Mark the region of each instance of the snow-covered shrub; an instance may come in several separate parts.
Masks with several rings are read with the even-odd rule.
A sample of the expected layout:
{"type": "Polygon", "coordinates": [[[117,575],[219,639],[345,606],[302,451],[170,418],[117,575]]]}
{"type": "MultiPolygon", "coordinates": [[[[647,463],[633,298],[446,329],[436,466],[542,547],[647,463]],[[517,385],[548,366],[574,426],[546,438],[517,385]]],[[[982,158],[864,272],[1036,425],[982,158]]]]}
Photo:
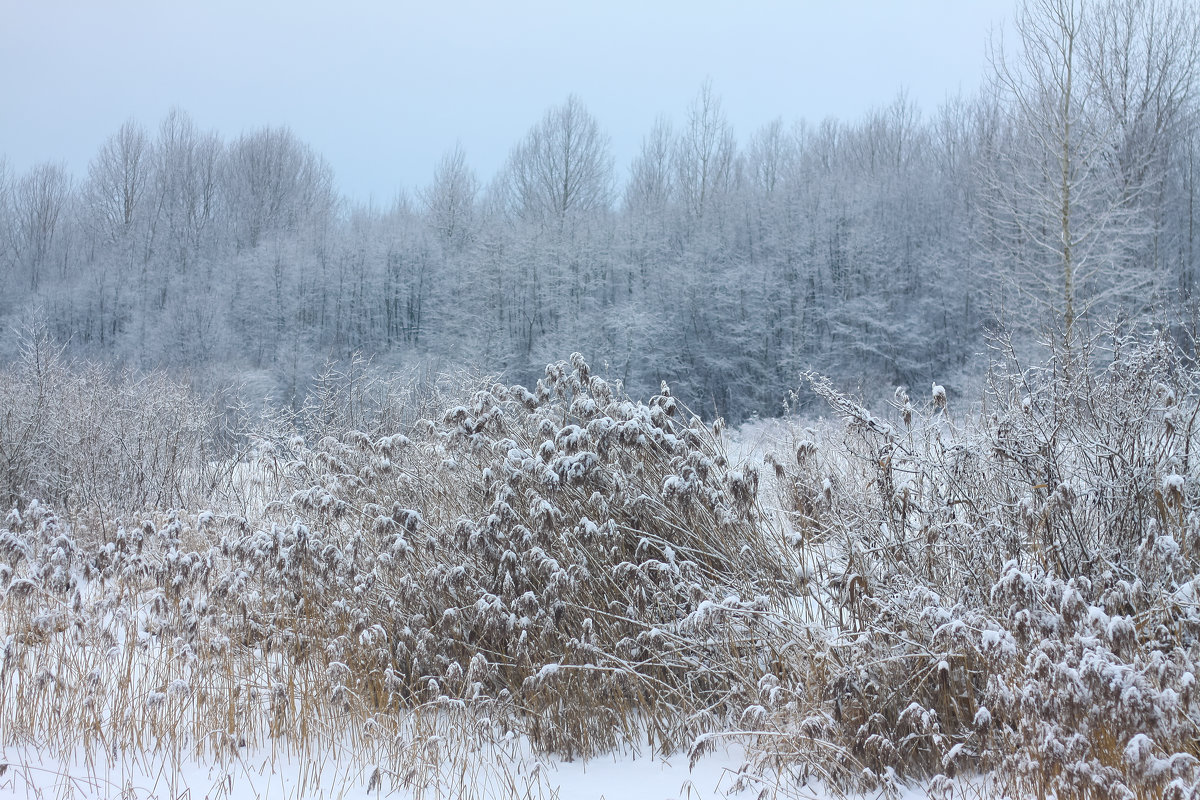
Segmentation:
{"type": "MultiPolygon", "coordinates": [[[[229,757],[271,741],[313,753],[346,741],[390,785],[439,780],[489,743],[524,741],[573,757],[648,741],[666,750],[691,740],[695,756],[733,735],[747,744],[747,764],[735,780],[789,795],[806,776],[888,792],[923,776],[936,796],[1188,797],[1200,792],[1195,688],[1200,622],[1195,418],[1200,417],[1199,373],[1163,337],[1109,337],[1035,367],[1019,367],[1010,350],[1000,349],[984,404],[964,414],[948,390],[916,402],[900,389],[889,413],[872,413],[813,374],[807,380],[845,424],[813,423],[767,460],[768,473],[729,463],[719,432],[687,414],[666,389],[645,404],[632,402],[579,358],[549,366],[536,391],[479,380],[422,388],[348,371],[300,412],[264,421],[252,461],[235,464],[239,479],[256,484],[254,503],[236,491],[152,496],[138,513],[57,516],[47,505],[21,499],[0,527],[0,730],[61,749],[157,746],[229,757]],[[170,510],[199,496],[217,505],[170,510]]],[[[117,482],[134,459],[119,448],[68,464],[97,504],[120,507],[117,482]]],[[[138,442],[104,407],[75,417],[45,403],[65,419],[99,420],[105,442],[138,442]]],[[[97,400],[128,411],[131,385],[93,376],[105,390],[97,400]]],[[[41,396],[74,398],[73,372],[35,369],[55,378],[41,396]]],[[[60,441],[77,427],[46,425],[60,441]]]]}
{"type": "Polygon", "coordinates": [[[398,372],[386,371],[357,353],[344,360],[326,362],[307,388],[303,401],[295,411],[281,409],[277,411],[275,431],[261,431],[266,437],[290,427],[315,443],[327,435],[339,436],[350,431],[358,431],[377,437],[408,427],[420,419],[436,416],[460,400],[485,379],[469,373],[435,373],[427,369],[410,369],[398,372]]]}
{"type": "Polygon", "coordinates": [[[713,432],[682,409],[666,388],[647,404],[634,403],[575,356],[570,363],[551,364],[535,392],[493,383],[439,416],[381,436],[352,430],[308,444],[293,438],[275,454],[291,494],[270,507],[272,531],[252,531],[227,546],[252,577],[242,582],[234,572],[214,585],[213,599],[241,597],[252,584],[257,602],[245,612],[267,631],[302,631],[290,646],[301,650],[319,642],[348,667],[347,686],[386,709],[439,697],[508,699],[536,744],[567,753],[594,753],[647,735],[668,747],[732,714],[729,664],[755,655],[758,645],[747,638],[758,613],[782,593],[781,574],[756,498],[758,474],[730,467],[713,432]]]}
{"type": "Polygon", "coordinates": [[[4,756],[4,786],[17,792],[23,786],[64,797],[94,797],[98,787],[122,786],[150,762],[160,782],[155,789],[178,797],[195,788],[205,770],[180,771],[196,757],[209,765],[210,794],[238,794],[249,777],[243,768],[249,754],[267,770],[300,758],[308,795],[323,796],[320,784],[423,797],[434,798],[538,796],[539,773],[521,753],[521,742],[490,718],[494,703],[466,703],[442,697],[410,706],[401,713],[381,713],[346,684],[355,685],[348,667],[320,646],[303,653],[280,646],[319,628],[315,625],[270,636],[243,612],[256,606],[253,588],[235,604],[213,599],[210,588],[225,570],[240,568],[216,546],[203,547],[205,537],[239,530],[244,520],[208,514],[194,516],[152,515],[136,526],[118,528],[99,546],[70,540],[72,526],[35,501],[22,513],[10,512],[0,525],[0,733],[4,756]],[[48,762],[71,765],[60,774],[43,768],[48,762]]]}
{"type": "Polygon", "coordinates": [[[1194,796],[1200,750],[1194,734],[1200,713],[1193,700],[1200,616],[1193,594],[1200,578],[1196,446],[1200,374],[1165,337],[1107,335],[1035,367],[1020,367],[1011,349],[999,347],[985,403],[968,414],[957,414],[942,392],[923,407],[898,389],[892,414],[874,415],[814,374],[808,381],[846,423],[844,432],[797,431],[796,457],[774,461],[806,596],[779,613],[803,633],[803,645],[787,649],[779,681],[772,682],[744,729],[758,736],[748,772],[781,785],[808,771],[847,785],[887,789],[903,778],[935,776],[945,788],[959,771],[990,771],[989,786],[1005,796],[1109,797],[1194,796]]]}
{"type": "MultiPolygon", "coordinates": [[[[179,743],[204,734],[203,748],[225,749],[280,736],[299,743],[314,741],[314,720],[331,714],[330,729],[344,730],[348,719],[395,727],[414,713],[461,713],[528,736],[539,747],[573,756],[649,741],[666,750],[736,722],[774,647],[763,625],[792,590],[758,497],[758,473],[729,465],[717,434],[683,409],[665,388],[647,404],[634,403],[577,357],[548,367],[536,390],[482,382],[434,416],[406,424],[394,401],[382,396],[351,410],[344,386],[298,416],[275,418],[260,436],[256,459],[242,467],[269,501],[248,517],[240,499],[214,512],[153,511],[95,526],[77,547],[57,548],[55,537],[15,511],[3,554],[7,588],[0,598],[1,633],[17,631],[19,655],[10,688],[32,692],[29,709],[68,702],[73,712],[90,709],[130,736],[147,723],[179,743]],[[135,672],[93,699],[75,697],[86,685],[36,681],[49,663],[52,675],[135,672]],[[80,608],[78,628],[54,622],[50,638],[21,639],[27,620],[65,619],[80,608]],[[72,638],[81,663],[55,661],[64,637],[72,638]],[[96,667],[88,654],[112,650],[110,665],[96,667]]],[[[24,715],[14,729],[41,729],[37,718],[24,715]]],[[[90,737],[87,714],[67,727],[90,737]]]]}
{"type": "Polygon", "coordinates": [[[221,477],[221,470],[212,463],[219,456],[212,444],[218,428],[217,404],[193,394],[187,386],[158,372],[117,374],[95,365],[67,364],[45,338],[26,339],[20,360],[0,370],[0,501],[6,509],[38,499],[71,516],[81,511],[101,517],[146,507],[168,508],[203,502],[221,477]]]}
{"type": "MultiPolygon", "coordinates": [[[[792,590],[768,516],[758,502],[758,473],[728,464],[718,435],[686,412],[665,388],[647,404],[633,402],[576,358],[549,366],[536,391],[483,382],[433,416],[407,422],[396,398],[353,399],[337,387],[299,415],[271,417],[259,434],[254,460],[236,467],[264,503],[231,491],[206,498],[226,505],[209,510],[169,510],[174,500],[115,518],[96,512],[65,523],[35,500],[13,509],[0,532],[0,692],[19,701],[0,707],[0,729],[62,750],[142,746],[149,735],[163,752],[197,751],[225,758],[275,739],[311,753],[351,740],[360,754],[387,742],[394,786],[426,773],[432,781],[447,770],[414,756],[416,745],[459,759],[515,731],[541,748],[575,756],[644,743],[671,750],[698,734],[735,725],[777,646],[764,627],[792,590]]],[[[120,404],[123,389],[102,395],[120,404]]],[[[64,368],[57,389],[74,379],[64,368]]]]}

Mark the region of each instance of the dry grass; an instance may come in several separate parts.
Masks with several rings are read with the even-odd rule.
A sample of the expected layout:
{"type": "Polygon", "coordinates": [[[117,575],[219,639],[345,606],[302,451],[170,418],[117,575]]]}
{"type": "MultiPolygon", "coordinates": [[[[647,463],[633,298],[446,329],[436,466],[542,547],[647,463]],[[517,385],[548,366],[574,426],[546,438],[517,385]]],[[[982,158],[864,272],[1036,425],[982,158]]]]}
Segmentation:
{"type": "Polygon", "coordinates": [[[843,430],[796,431],[795,459],[776,463],[781,506],[788,511],[793,544],[807,578],[805,602],[789,606],[804,640],[789,649],[780,685],[771,684],[755,711],[753,768],[783,786],[815,769],[845,788],[886,789],[908,779],[926,779],[933,794],[962,793],[959,772],[986,776],[970,785],[991,795],[1087,798],[1193,796],[1198,792],[1195,681],[1200,614],[1198,599],[1196,420],[1200,404],[1200,376],[1175,345],[1161,336],[1137,337],[1108,333],[1072,354],[1055,353],[1047,364],[1024,368],[1000,342],[984,407],[960,415],[936,390],[927,402],[914,402],[900,389],[888,414],[874,415],[814,375],[808,381],[846,423],[843,430]]]}
{"type": "Polygon", "coordinates": [[[730,467],[713,432],[683,411],[666,391],[646,405],[632,403],[578,360],[551,366],[537,391],[484,383],[435,420],[418,419],[386,435],[345,428],[348,420],[379,429],[399,423],[387,403],[343,419],[325,413],[321,429],[306,423],[311,407],[289,421],[275,420],[255,445],[256,459],[239,472],[243,485],[212,494],[226,503],[224,512],[151,511],[103,526],[63,522],[37,502],[10,516],[0,543],[5,568],[0,633],[8,644],[0,684],[8,698],[0,718],[6,742],[29,740],[56,753],[104,754],[126,750],[220,759],[269,749],[320,754],[339,747],[380,765],[377,779],[390,787],[487,786],[479,770],[515,781],[516,767],[497,771],[511,739],[571,758],[644,745],[672,752],[702,732],[726,728],[740,711],[742,663],[764,661],[757,619],[788,592],[756,498],[757,474],[730,467]],[[243,488],[248,475],[267,504],[252,502],[243,488]],[[300,433],[320,433],[311,447],[300,433]]]}
{"type": "MultiPolygon", "coordinates": [[[[0,745],[80,760],[88,777],[102,776],[122,753],[148,753],[164,778],[197,759],[232,774],[248,753],[315,759],[307,793],[327,778],[421,796],[536,797],[545,792],[536,753],[572,758],[646,747],[666,753],[690,745],[695,758],[731,737],[748,748],[737,784],[780,796],[802,795],[810,777],[838,790],[894,790],[920,779],[934,796],[1183,797],[1197,794],[1195,667],[1200,626],[1195,444],[1200,385],[1195,369],[1167,339],[1109,336],[1029,369],[1000,346],[985,407],[963,415],[938,392],[922,403],[899,391],[893,409],[874,415],[815,375],[807,380],[846,424],[793,428],[786,456],[767,456],[763,499],[755,466],[729,464],[720,431],[690,416],[665,389],[645,405],[632,402],[578,358],[550,366],[535,392],[482,380],[411,383],[374,378],[359,364],[325,378],[309,407],[259,423],[251,457],[224,471],[201,503],[181,492],[178,511],[143,500],[133,513],[81,514],[66,492],[70,523],[24,495],[0,532],[0,745]]],[[[116,383],[116,397],[158,384],[116,383]]],[[[169,386],[162,402],[184,403],[169,386]]]]}

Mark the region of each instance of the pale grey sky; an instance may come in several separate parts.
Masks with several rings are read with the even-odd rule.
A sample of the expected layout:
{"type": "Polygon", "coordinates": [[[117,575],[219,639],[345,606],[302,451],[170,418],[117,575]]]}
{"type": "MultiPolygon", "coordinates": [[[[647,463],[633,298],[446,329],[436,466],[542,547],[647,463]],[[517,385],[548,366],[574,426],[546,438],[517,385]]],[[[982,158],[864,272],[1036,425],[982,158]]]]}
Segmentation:
{"type": "Polygon", "coordinates": [[[216,129],[227,138],[264,125],[286,125],[330,161],[340,190],[354,200],[388,203],[400,189],[426,184],[438,158],[459,139],[484,182],[500,167],[510,148],[547,109],[575,92],[610,136],[621,176],[659,113],[679,121],[704,79],[709,76],[740,141],[770,119],[854,118],[906,90],[927,115],[950,93],[975,91],[984,72],[988,31],[1010,19],[1014,0],[670,0],[578,0],[425,0],[319,2],[304,0],[0,0],[0,151],[18,173],[41,160],[63,161],[80,179],[101,142],[131,116],[153,131],[172,105],[185,109],[202,129],[216,129]]]}

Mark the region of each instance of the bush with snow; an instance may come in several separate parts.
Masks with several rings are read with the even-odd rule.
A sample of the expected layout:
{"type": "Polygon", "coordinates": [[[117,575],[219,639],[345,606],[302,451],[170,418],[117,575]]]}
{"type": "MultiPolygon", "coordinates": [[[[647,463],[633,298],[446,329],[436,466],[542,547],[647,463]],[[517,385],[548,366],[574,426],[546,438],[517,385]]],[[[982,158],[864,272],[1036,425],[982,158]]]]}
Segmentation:
{"type": "Polygon", "coordinates": [[[801,444],[793,462],[775,461],[781,504],[788,512],[791,542],[805,567],[805,603],[790,606],[805,645],[791,648],[757,723],[754,767],[779,781],[814,769],[844,786],[889,788],[897,777],[934,779],[932,786],[950,787],[959,771],[983,771],[991,788],[1001,795],[1076,797],[1192,796],[1198,791],[1195,676],[1200,647],[1200,571],[1195,458],[1200,410],[1200,371],[1163,335],[1139,337],[1111,333],[1070,352],[1056,352],[1045,365],[1021,367],[1011,349],[999,346],[984,406],[961,418],[944,414],[944,393],[935,392],[928,408],[913,410],[906,393],[898,391],[893,415],[874,415],[815,375],[808,381],[846,423],[844,431],[796,431],[801,444]]]}
{"type": "MultiPolygon", "coordinates": [[[[275,741],[319,752],[344,740],[390,742],[436,779],[442,772],[413,755],[412,741],[456,741],[474,749],[512,733],[567,758],[650,742],[659,750],[674,751],[701,733],[729,728],[744,710],[744,673],[757,671],[765,645],[758,618],[787,599],[787,586],[757,494],[757,472],[728,464],[718,437],[664,390],[647,404],[634,403],[577,358],[549,366],[536,391],[485,382],[439,415],[384,432],[347,429],[328,418],[314,444],[311,429],[274,425],[247,467],[269,502],[249,517],[237,510],[150,511],[109,524],[106,519],[77,523],[78,543],[66,539],[67,525],[38,503],[12,513],[0,538],[5,584],[0,600],[0,635],[7,643],[0,690],[17,701],[0,710],[3,731],[62,748],[141,747],[150,731],[164,748],[219,756],[275,741]]],[[[384,777],[407,775],[393,763],[384,777]]]]}
{"type": "MultiPolygon", "coordinates": [[[[640,745],[703,754],[732,737],[747,748],[735,785],[788,796],[816,776],[837,789],[893,792],[918,779],[936,796],[1189,797],[1200,791],[1196,674],[1200,643],[1199,473],[1193,455],[1200,415],[1200,373],[1170,339],[1109,334],[1029,368],[1001,345],[984,405],[963,414],[936,391],[924,404],[898,389],[893,409],[873,413],[816,374],[806,378],[841,421],[799,424],[764,465],[730,464],[719,430],[689,415],[666,389],[643,405],[593,373],[581,357],[550,365],[535,390],[478,379],[429,392],[352,375],[328,383],[301,412],[263,421],[250,459],[225,468],[212,490],[133,498],[123,511],[109,484],[90,515],[53,493],[74,511],[61,517],[27,495],[55,484],[26,481],[0,528],[0,745],[34,742],[61,755],[153,747],[171,757],[237,758],[242,749],[280,745],[311,754],[345,746],[373,787],[465,787],[478,754],[511,766],[516,741],[571,758],[640,745]]],[[[41,428],[57,453],[106,411],[41,428]]],[[[67,459],[61,475],[89,475],[88,463],[67,459]]],[[[119,404],[135,384],[116,384],[119,404]]]]}

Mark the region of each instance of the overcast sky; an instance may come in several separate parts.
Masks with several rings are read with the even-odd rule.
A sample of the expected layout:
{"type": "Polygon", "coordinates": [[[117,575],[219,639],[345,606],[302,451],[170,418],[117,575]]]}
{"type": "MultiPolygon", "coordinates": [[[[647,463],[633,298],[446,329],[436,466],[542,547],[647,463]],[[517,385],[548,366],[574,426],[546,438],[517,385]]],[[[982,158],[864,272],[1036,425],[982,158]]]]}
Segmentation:
{"type": "Polygon", "coordinates": [[[740,141],[770,119],[852,118],[892,100],[903,87],[928,115],[950,94],[975,91],[984,72],[988,32],[1010,19],[1014,0],[743,0],[739,2],[612,0],[601,2],[342,0],[336,3],[290,0],[0,0],[0,151],[18,173],[41,160],[62,161],[80,178],[101,142],[131,116],[153,130],[171,106],[180,106],[204,129],[215,129],[228,138],[264,125],[286,125],[330,161],[340,190],[353,200],[389,203],[398,189],[427,184],[437,159],[459,139],[482,180],[490,179],[514,144],[549,107],[576,93],[610,136],[621,177],[658,114],[679,120],[704,79],[709,76],[740,141]]]}

